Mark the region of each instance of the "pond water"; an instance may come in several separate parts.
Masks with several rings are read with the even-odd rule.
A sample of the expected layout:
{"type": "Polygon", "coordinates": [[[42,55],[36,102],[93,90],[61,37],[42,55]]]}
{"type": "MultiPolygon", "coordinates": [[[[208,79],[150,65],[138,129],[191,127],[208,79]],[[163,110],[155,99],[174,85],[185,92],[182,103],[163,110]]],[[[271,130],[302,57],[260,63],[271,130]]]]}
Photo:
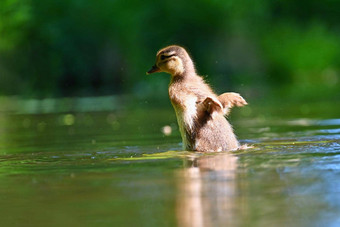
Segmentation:
{"type": "Polygon", "coordinates": [[[234,111],[230,119],[242,143],[252,144],[255,148],[229,153],[204,154],[182,151],[175,117],[171,108],[157,109],[148,107],[93,111],[46,113],[0,113],[0,226],[340,226],[340,109],[338,104],[325,104],[293,105],[257,105],[234,111]]]}

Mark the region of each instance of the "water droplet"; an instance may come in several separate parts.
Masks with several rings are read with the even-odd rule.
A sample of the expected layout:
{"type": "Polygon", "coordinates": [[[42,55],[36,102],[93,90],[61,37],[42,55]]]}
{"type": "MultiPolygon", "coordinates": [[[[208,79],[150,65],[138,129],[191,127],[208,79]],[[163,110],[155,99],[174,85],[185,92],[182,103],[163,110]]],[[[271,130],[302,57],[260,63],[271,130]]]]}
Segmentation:
{"type": "Polygon", "coordinates": [[[161,130],[164,135],[167,136],[171,135],[172,131],[172,130],[171,126],[167,125],[163,127],[162,128],[161,130]]]}

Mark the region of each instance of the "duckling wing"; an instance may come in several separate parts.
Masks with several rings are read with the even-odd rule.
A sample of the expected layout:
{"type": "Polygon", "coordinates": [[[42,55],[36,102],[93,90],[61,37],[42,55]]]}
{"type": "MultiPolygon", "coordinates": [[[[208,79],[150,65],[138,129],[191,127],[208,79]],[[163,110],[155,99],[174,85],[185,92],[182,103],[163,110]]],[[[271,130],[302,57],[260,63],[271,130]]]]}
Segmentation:
{"type": "Polygon", "coordinates": [[[205,84],[206,83],[201,83],[200,86],[193,86],[187,87],[187,90],[197,98],[196,101],[196,106],[199,112],[204,111],[202,112],[207,112],[211,114],[215,112],[223,114],[223,107],[222,103],[218,100],[217,96],[213,92],[210,87],[205,84]]]}
{"type": "Polygon", "coordinates": [[[224,93],[221,95],[217,97],[223,107],[223,111],[225,115],[229,113],[231,108],[235,106],[240,107],[241,107],[248,104],[246,101],[240,94],[232,92],[227,92],[229,93],[224,93]]]}
{"type": "Polygon", "coordinates": [[[206,97],[203,102],[200,103],[201,107],[203,107],[204,110],[211,114],[215,112],[219,113],[223,113],[223,107],[219,100],[216,98],[212,96],[208,96],[210,97],[206,97]]]}

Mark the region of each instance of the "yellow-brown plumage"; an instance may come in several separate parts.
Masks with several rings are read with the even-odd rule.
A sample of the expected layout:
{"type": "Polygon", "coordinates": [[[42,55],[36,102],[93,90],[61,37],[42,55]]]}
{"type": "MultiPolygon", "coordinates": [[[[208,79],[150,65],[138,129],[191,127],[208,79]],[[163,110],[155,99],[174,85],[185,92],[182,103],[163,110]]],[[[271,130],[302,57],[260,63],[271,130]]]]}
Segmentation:
{"type": "Polygon", "coordinates": [[[225,93],[219,96],[214,93],[210,87],[201,77],[197,75],[194,65],[190,57],[184,48],[176,45],[172,45],[159,50],[156,56],[156,63],[148,73],[162,72],[166,72],[172,75],[169,87],[169,96],[172,104],[175,110],[177,119],[183,142],[183,148],[187,150],[205,152],[237,150],[240,146],[231,126],[224,116],[229,113],[230,109],[234,106],[242,106],[247,104],[245,100],[237,93],[225,93]]]}

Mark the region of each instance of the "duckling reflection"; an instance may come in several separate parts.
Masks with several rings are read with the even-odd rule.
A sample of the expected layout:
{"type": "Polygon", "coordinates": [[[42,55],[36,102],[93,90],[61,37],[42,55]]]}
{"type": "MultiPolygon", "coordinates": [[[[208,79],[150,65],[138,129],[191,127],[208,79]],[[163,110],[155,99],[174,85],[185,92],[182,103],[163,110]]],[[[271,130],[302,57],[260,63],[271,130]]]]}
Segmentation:
{"type": "Polygon", "coordinates": [[[177,218],[179,226],[226,226],[237,223],[233,219],[236,207],[235,203],[236,185],[235,181],[236,179],[237,157],[233,155],[223,153],[225,154],[206,155],[202,156],[195,155],[190,157],[185,160],[185,168],[179,172],[179,195],[177,199],[177,218]]]}

